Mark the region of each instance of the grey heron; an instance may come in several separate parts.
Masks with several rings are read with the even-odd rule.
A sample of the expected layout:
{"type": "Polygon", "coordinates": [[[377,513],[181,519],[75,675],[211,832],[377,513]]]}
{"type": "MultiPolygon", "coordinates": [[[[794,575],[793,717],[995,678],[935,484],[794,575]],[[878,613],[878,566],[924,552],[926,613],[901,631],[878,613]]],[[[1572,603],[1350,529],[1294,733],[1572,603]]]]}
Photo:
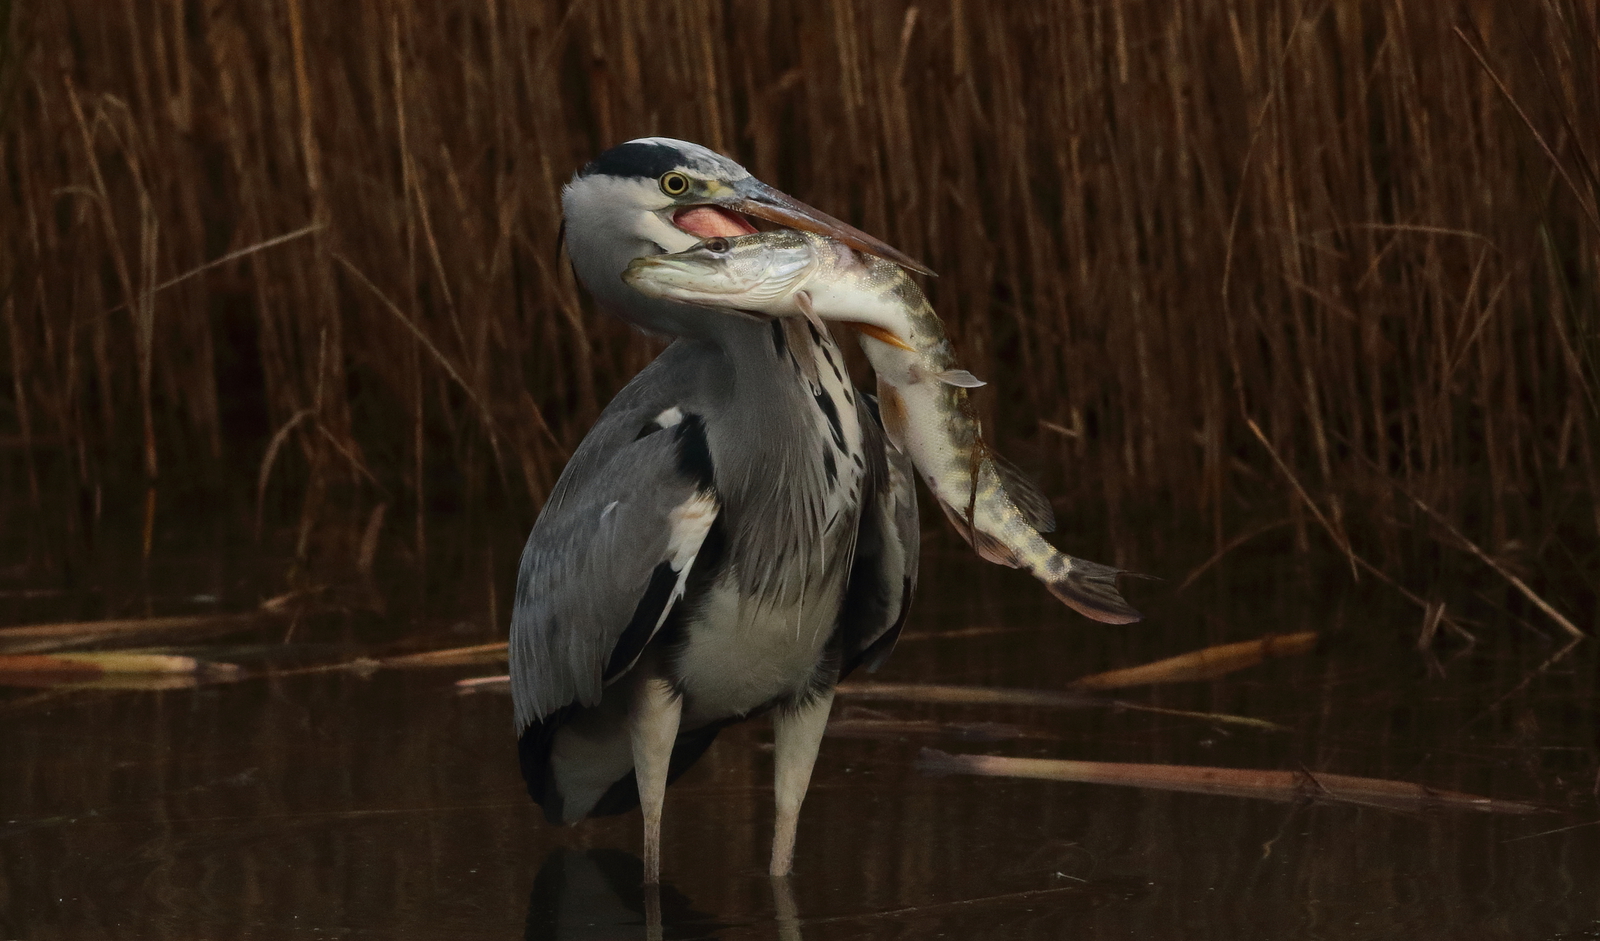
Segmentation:
{"type": "Polygon", "coordinates": [[[645,298],[619,278],[635,256],[684,250],[706,237],[754,231],[744,214],[831,236],[859,249],[926,272],[889,245],[767,186],[726,157],[692,143],[653,137],[613,146],[581,169],[562,192],[566,244],[574,271],[600,307],[644,330],[677,339],[612,400],[570,459],[531,531],[521,561],[510,633],[510,665],[521,769],[530,794],[554,823],[642,808],[645,880],[658,883],[662,806],[667,785],[697,760],[724,726],[761,712],[773,715],[775,818],[770,873],[790,872],[797,821],[839,677],[862,665],[875,666],[887,655],[904,621],[916,580],[919,541],[912,467],[886,440],[872,401],[852,386],[840,350],[822,325],[764,319],[645,298]]]}

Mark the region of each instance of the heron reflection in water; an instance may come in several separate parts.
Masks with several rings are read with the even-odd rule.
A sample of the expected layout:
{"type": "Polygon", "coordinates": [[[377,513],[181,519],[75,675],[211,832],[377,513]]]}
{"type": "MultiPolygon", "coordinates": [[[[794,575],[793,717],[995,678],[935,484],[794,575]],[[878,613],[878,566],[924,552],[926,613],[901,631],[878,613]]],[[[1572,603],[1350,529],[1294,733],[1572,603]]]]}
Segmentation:
{"type": "Polygon", "coordinates": [[[526,941],[620,941],[627,938],[658,939],[712,937],[725,926],[708,914],[695,909],[688,897],[671,885],[642,886],[643,864],[638,857],[620,850],[603,848],[581,851],[557,847],[543,861],[530,893],[524,935],[526,941]]]}

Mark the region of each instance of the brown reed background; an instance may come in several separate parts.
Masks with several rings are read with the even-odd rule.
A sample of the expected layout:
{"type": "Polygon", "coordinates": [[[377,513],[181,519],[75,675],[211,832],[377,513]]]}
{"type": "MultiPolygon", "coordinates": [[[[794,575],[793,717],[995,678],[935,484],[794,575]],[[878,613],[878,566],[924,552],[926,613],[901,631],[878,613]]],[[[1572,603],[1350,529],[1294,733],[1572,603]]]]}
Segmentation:
{"type": "Polygon", "coordinates": [[[7,5],[0,87],[0,527],[84,531],[117,506],[181,517],[186,493],[223,494],[294,530],[302,556],[322,531],[364,527],[379,506],[392,508],[386,538],[423,547],[430,521],[466,507],[505,510],[523,527],[605,401],[659,348],[592,311],[558,253],[558,189],[577,166],[608,144],[653,133],[693,139],[740,158],[759,176],[920,256],[942,275],[929,288],[973,371],[995,381],[982,400],[999,445],[1036,469],[1073,518],[1107,519],[1111,539],[1141,520],[1200,526],[1215,545],[1274,524],[1302,546],[1341,543],[1389,561],[1435,539],[1468,558],[1409,493],[1512,568],[1557,567],[1589,584],[1600,530],[1596,282],[1600,227],[1600,30],[1595,2],[1041,2],[466,2],[68,0],[7,5]]]}

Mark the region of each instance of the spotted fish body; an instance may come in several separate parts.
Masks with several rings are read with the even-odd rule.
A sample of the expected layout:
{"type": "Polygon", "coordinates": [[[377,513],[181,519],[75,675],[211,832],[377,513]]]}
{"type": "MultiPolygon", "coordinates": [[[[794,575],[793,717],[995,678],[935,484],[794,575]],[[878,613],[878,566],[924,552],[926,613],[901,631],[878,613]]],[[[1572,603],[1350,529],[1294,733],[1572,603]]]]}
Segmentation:
{"type": "Polygon", "coordinates": [[[710,239],[683,253],[637,258],[622,277],[642,293],[690,303],[783,318],[801,317],[848,323],[860,329],[862,347],[877,375],[881,417],[892,442],[909,456],[952,524],[986,560],[1030,571],[1063,602],[1088,617],[1107,623],[1129,623],[1141,617],[1119,594],[1115,582],[1120,570],[1063,554],[1040,535],[1054,528],[1053,512],[1044,494],[985,444],[966,390],[983,384],[959,366],[941,322],[917,284],[896,264],[854,251],[829,238],[787,229],[731,238],[710,239]]]}

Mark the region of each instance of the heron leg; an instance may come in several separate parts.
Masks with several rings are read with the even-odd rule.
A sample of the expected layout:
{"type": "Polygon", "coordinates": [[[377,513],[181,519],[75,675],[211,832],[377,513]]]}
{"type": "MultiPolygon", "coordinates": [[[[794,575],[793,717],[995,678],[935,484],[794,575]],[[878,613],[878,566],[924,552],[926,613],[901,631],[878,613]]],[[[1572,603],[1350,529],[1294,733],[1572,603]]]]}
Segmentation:
{"type": "Polygon", "coordinates": [[[643,852],[644,860],[644,882],[648,887],[659,884],[660,860],[660,826],[670,760],[681,717],[682,701],[666,680],[646,676],[638,683],[630,703],[629,722],[634,768],[644,822],[643,852]]]}
{"type": "Polygon", "coordinates": [[[804,798],[826,725],[834,694],[830,689],[794,711],[780,711],[774,715],[775,746],[774,750],[776,813],[773,845],[769,874],[774,877],[787,876],[791,870],[799,811],[804,798]]]}
{"type": "Polygon", "coordinates": [[[646,924],[646,941],[663,941],[664,931],[661,911],[660,886],[656,883],[647,883],[644,887],[644,897],[646,924]]]}
{"type": "Polygon", "coordinates": [[[775,923],[778,935],[778,941],[803,941],[801,933],[797,906],[790,881],[787,876],[777,876],[770,879],[773,894],[775,923]]]}

